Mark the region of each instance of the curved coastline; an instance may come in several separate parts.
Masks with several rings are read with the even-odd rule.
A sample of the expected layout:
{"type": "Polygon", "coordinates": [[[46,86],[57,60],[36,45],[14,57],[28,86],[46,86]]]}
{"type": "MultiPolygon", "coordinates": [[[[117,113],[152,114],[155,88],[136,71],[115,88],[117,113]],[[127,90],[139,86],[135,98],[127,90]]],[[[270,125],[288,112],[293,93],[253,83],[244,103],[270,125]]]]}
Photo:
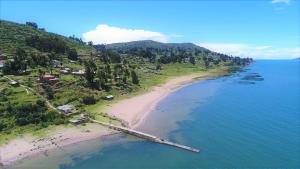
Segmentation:
{"type": "Polygon", "coordinates": [[[208,76],[204,74],[192,74],[190,75],[180,76],[169,80],[165,83],[158,86],[153,87],[150,91],[144,94],[135,96],[127,99],[122,100],[111,105],[105,107],[103,111],[111,115],[123,120],[127,122],[130,128],[137,128],[146,118],[149,113],[154,110],[158,103],[166,97],[171,93],[184,86],[185,85],[190,84],[194,82],[203,80],[214,76],[208,76]]]}
{"type": "MultiPolygon", "coordinates": [[[[49,132],[44,138],[39,138],[29,135],[19,137],[12,140],[8,143],[0,146],[0,166],[9,166],[19,162],[19,161],[31,158],[42,153],[46,155],[50,150],[57,149],[62,149],[66,146],[77,143],[94,139],[100,138],[104,136],[115,134],[117,132],[106,128],[93,124],[89,124],[81,127],[69,127],[59,126],[52,129],[49,132]]],[[[213,73],[197,73],[195,74],[185,75],[173,78],[160,85],[152,87],[149,92],[122,100],[105,107],[101,110],[107,113],[125,121],[128,123],[130,128],[137,128],[147,117],[152,110],[154,110],[157,104],[172,92],[188,84],[189,84],[210,78],[220,76],[225,74],[213,73]]]]}

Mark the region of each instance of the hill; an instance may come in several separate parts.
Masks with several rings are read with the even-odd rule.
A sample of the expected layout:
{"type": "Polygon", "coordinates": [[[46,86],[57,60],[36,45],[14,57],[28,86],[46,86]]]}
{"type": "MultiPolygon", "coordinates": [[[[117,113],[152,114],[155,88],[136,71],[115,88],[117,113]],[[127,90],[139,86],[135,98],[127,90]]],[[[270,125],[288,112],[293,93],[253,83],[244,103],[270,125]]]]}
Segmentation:
{"type": "Polygon", "coordinates": [[[150,40],[143,40],[141,41],[136,41],[121,43],[117,43],[105,45],[106,48],[109,49],[126,52],[124,51],[129,50],[131,50],[135,48],[145,49],[149,48],[159,50],[172,50],[174,49],[179,50],[183,50],[188,51],[197,50],[202,51],[209,52],[209,50],[205,48],[198,46],[192,43],[163,43],[150,40]]]}
{"type": "Polygon", "coordinates": [[[76,49],[79,55],[87,55],[91,53],[89,52],[95,51],[93,47],[87,45],[78,39],[73,37],[69,38],[64,36],[49,32],[46,31],[42,28],[38,28],[38,27],[35,23],[29,22],[26,24],[21,24],[3,20],[0,20],[0,53],[4,53],[8,55],[14,55],[16,51],[16,48],[19,47],[23,48],[26,52],[43,53],[47,53],[47,52],[39,50],[26,42],[26,39],[30,38],[33,36],[35,36],[43,38],[50,38],[55,39],[60,42],[65,44],[67,48],[72,49],[76,49]]]}

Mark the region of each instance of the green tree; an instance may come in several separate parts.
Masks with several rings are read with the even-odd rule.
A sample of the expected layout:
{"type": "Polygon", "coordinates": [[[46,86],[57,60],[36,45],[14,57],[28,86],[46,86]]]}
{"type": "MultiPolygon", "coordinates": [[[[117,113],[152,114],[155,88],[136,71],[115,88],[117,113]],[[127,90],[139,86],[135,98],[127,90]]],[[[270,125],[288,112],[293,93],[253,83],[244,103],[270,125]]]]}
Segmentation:
{"type": "Polygon", "coordinates": [[[89,60],[84,63],[85,67],[85,78],[89,87],[93,87],[94,83],[94,79],[96,74],[95,73],[97,69],[96,64],[91,60],[89,60]]]}
{"type": "Polygon", "coordinates": [[[139,83],[139,79],[137,74],[133,69],[131,72],[132,83],[138,85],[139,83]]]}
{"type": "Polygon", "coordinates": [[[33,28],[37,29],[38,27],[37,23],[33,22],[26,22],[26,25],[29,26],[33,27],[33,28]]]}
{"type": "Polygon", "coordinates": [[[209,64],[208,58],[204,55],[203,54],[202,59],[203,60],[206,70],[208,68],[209,64]]]}
{"type": "Polygon", "coordinates": [[[189,62],[194,65],[196,64],[195,59],[194,55],[193,57],[192,55],[189,59],[189,62]]]}
{"type": "Polygon", "coordinates": [[[71,49],[68,50],[68,59],[73,60],[78,60],[78,55],[76,49],[71,48],[71,49]]]}
{"type": "Polygon", "coordinates": [[[53,69],[54,65],[55,54],[52,52],[49,54],[48,53],[49,63],[50,73],[52,74],[53,69]]]}
{"type": "Polygon", "coordinates": [[[18,48],[16,50],[16,54],[13,58],[13,61],[8,61],[5,65],[3,69],[3,73],[6,74],[20,74],[27,69],[27,54],[24,49],[18,48]]]}

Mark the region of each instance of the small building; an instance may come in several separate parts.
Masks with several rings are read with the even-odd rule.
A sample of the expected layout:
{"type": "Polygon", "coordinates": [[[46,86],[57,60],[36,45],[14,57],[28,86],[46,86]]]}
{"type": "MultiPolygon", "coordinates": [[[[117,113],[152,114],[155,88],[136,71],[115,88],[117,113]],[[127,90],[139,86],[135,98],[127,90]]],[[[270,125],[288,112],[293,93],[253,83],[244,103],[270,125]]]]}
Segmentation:
{"type": "Polygon", "coordinates": [[[60,73],[64,74],[68,74],[70,72],[66,70],[60,70],[60,73]]]}
{"type": "Polygon", "coordinates": [[[84,123],[86,121],[82,119],[76,119],[72,120],[72,119],[68,121],[70,122],[74,125],[79,125],[84,123]]]}
{"type": "Polygon", "coordinates": [[[80,70],[72,72],[73,75],[82,76],[85,74],[85,70],[80,70]]]}
{"type": "Polygon", "coordinates": [[[57,82],[59,80],[57,75],[44,75],[38,78],[39,83],[40,82],[57,82]]]}
{"type": "Polygon", "coordinates": [[[61,105],[63,106],[58,106],[57,109],[62,111],[66,114],[69,113],[73,112],[71,111],[75,109],[76,108],[72,105],[61,105]]]}
{"type": "Polygon", "coordinates": [[[107,100],[111,100],[115,97],[113,95],[110,95],[103,97],[107,100]]]}
{"type": "Polygon", "coordinates": [[[60,73],[65,74],[69,74],[70,72],[70,68],[65,68],[61,70],[60,69],[60,73]]]}
{"type": "Polygon", "coordinates": [[[5,64],[5,60],[0,60],[0,69],[2,69],[3,68],[5,64]]]}
{"type": "Polygon", "coordinates": [[[0,56],[0,60],[4,60],[8,58],[7,57],[5,54],[1,53],[0,56]]]}
{"type": "Polygon", "coordinates": [[[15,81],[11,81],[9,84],[14,87],[17,87],[21,85],[19,83],[15,81]]]}

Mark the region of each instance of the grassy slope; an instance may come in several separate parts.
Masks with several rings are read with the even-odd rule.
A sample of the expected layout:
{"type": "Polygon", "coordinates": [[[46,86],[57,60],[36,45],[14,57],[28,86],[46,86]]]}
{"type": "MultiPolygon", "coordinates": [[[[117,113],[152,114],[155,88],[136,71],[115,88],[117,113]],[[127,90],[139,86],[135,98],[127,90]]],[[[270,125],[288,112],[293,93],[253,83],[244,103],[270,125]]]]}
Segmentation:
{"type": "Polygon", "coordinates": [[[89,55],[92,51],[96,50],[95,49],[89,46],[85,45],[83,45],[75,41],[63,36],[56,34],[39,30],[27,25],[10,22],[8,21],[0,20],[0,53],[4,53],[8,55],[14,55],[16,50],[16,47],[20,47],[24,48],[27,52],[34,52],[43,53],[25,44],[25,38],[34,35],[42,36],[51,35],[55,36],[65,41],[67,45],[71,48],[75,48],[80,55],[89,55]]]}

